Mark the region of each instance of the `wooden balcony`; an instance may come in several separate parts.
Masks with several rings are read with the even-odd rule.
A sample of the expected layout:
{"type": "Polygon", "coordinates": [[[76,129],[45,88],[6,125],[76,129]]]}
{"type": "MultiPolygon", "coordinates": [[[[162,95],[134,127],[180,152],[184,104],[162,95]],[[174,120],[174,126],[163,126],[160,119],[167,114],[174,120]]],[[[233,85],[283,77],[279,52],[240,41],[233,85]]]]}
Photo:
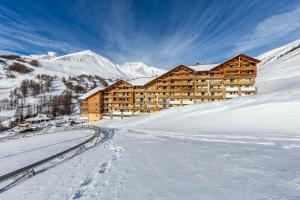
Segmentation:
{"type": "Polygon", "coordinates": [[[125,105],[121,106],[123,105],[120,106],[118,105],[114,105],[110,107],[116,109],[116,108],[119,109],[133,109],[133,105],[123,106],[125,105]]]}
{"type": "Polygon", "coordinates": [[[132,98],[132,95],[113,95],[112,98],[132,98]]]}
{"type": "Polygon", "coordinates": [[[225,76],[223,77],[228,78],[239,78],[240,77],[240,73],[227,73],[223,75],[225,76]]]}
{"type": "Polygon", "coordinates": [[[212,92],[223,92],[224,88],[210,88],[209,91],[212,92]]]}
{"type": "Polygon", "coordinates": [[[154,94],[146,94],[145,97],[146,99],[151,98],[156,98],[156,95],[154,94]]]}
{"type": "Polygon", "coordinates": [[[131,104],[132,103],[132,99],[131,101],[124,101],[116,100],[111,102],[113,103],[111,104],[131,104]]]}
{"type": "Polygon", "coordinates": [[[208,84],[208,82],[197,82],[196,85],[199,86],[207,86],[208,84]]]}
{"type": "Polygon", "coordinates": [[[238,71],[241,69],[238,67],[225,67],[225,71],[238,71]]]}
{"type": "Polygon", "coordinates": [[[239,84],[244,85],[251,85],[255,84],[255,81],[239,81],[239,84]]]}
{"type": "Polygon", "coordinates": [[[207,87],[205,88],[197,88],[196,87],[195,92],[204,92],[208,91],[209,88],[207,87]]]}
{"type": "Polygon", "coordinates": [[[204,98],[202,99],[223,99],[223,95],[206,95],[202,97],[204,98]]]}
{"type": "Polygon", "coordinates": [[[252,72],[251,73],[249,72],[241,72],[240,74],[241,76],[245,76],[248,77],[246,76],[256,77],[257,74],[252,72]]]}
{"type": "Polygon", "coordinates": [[[170,79],[168,80],[172,80],[170,81],[175,80],[188,80],[188,79],[192,80],[193,78],[193,76],[173,76],[168,78],[170,79]]]}
{"type": "Polygon", "coordinates": [[[157,83],[157,86],[168,86],[168,82],[164,83],[157,83]]]}
{"type": "Polygon", "coordinates": [[[230,85],[237,86],[241,84],[238,82],[224,82],[224,86],[232,86],[230,85]]]}
{"type": "Polygon", "coordinates": [[[209,79],[212,77],[209,75],[196,75],[195,78],[198,79],[209,79]]]}
{"type": "Polygon", "coordinates": [[[112,90],[114,93],[117,92],[122,92],[120,93],[124,92],[127,93],[125,92],[130,93],[134,90],[132,89],[118,89],[120,88],[112,90]]]}
{"type": "Polygon", "coordinates": [[[245,66],[246,67],[242,66],[241,66],[240,70],[242,71],[249,70],[256,70],[256,67],[254,66],[247,66],[249,67],[245,66]]]}
{"type": "Polygon", "coordinates": [[[223,83],[223,81],[210,81],[210,83],[209,81],[210,85],[222,85],[223,83]]]}

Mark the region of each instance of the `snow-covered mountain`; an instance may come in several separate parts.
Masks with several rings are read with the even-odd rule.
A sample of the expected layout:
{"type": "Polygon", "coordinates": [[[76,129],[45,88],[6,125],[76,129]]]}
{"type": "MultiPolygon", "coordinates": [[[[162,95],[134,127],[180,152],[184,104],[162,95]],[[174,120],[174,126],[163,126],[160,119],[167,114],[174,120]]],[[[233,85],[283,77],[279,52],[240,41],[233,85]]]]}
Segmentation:
{"type": "Polygon", "coordinates": [[[162,74],[166,70],[159,69],[154,67],[150,67],[143,63],[139,62],[130,63],[126,63],[123,65],[118,65],[114,63],[108,59],[96,53],[89,50],[85,50],[87,51],[78,52],[62,56],[47,59],[41,58],[43,59],[38,59],[41,66],[49,70],[64,73],[71,75],[87,74],[94,75],[98,75],[104,78],[117,79],[115,78],[131,79],[139,77],[150,77],[162,74]]]}
{"type": "Polygon", "coordinates": [[[98,75],[104,78],[123,78],[127,76],[123,72],[119,70],[117,66],[108,59],[93,52],[89,50],[85,50],[87,51],[78,52],[57,57],[49,59],[43,60],[39,60],[41,67],[53,71],[57,71],[65,74],[72,75],[88,74],[89,75],[98,75]]]}
{"type": "Polygon", "coordinates": [[[35,59],[39,61],[39,65],[42,69],[52,71],[56,74],[60,76],[67,75],[78,75],[82,74],[93,75],[97,75],[109,79],[132,79],[140,77],[151,77],[159,75],[165,72],[165,70],[149,66],[141,62],[129,62],[121,65],[114,63],[107,58],[100,55],[90,50],[86,50],[79,52],[73,53],[57,57],[56,53],[50,52],[44,55],[39,55],[23,56],[24,59],[28,60],[35,59]]]}
{"type": "Polygon", "coordinates": [[[147,65],[141,62],[128,62],[122,65],[117,65],[120,70],[125,74],[128,76],[133,77],[138,77],[136,76],[143,77],[151,77],[159,75],[165,72],[167,70],[160,69],[150,66],[147,65]]]}

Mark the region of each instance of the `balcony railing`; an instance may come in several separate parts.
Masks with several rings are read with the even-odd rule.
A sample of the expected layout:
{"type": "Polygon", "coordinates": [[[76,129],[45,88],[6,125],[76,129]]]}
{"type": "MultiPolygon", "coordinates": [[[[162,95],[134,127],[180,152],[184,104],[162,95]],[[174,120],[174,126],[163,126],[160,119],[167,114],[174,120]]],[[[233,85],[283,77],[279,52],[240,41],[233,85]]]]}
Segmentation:
{"type": "Polygon", "coordinates": [[[234,98],[238,97],[238,94],[226,94],[226,96],[224,97],[229,98],[234,98]]]}
{"type": "Polygon", "coordinates": [[[256,90],[254,86],[250,86],[252,87],[241,87],[241,91],[255,91],[256,90]]]}
{"type": "Polygon", "coordinates": [[[229,92],[234,91],[238,91],[239,90],[238,87],[225,87],[225,91],[231,91],[229,92]]]}
{"type": "Polygon", "coordinates": [[[174,100],[169,102],[171,103],[169,104],[181,104],[181,101],[179,100],[174,100]]]}

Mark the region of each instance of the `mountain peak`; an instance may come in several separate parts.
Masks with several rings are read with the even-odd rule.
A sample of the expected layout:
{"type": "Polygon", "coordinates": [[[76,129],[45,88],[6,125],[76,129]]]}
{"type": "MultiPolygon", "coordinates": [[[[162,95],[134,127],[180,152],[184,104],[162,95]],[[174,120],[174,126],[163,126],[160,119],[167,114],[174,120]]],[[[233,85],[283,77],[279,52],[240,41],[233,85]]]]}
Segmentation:
{"type": "Polygon", "coordinates": [[[101,56],[91,50],[87,49],[89,50],[85,50],[77,52],[76,52],[66,55],[67,56],[71,56],[69,55],[76,56],[87,56],[85,55],[90,56],[96,56],[94,57],[101,56]]]}

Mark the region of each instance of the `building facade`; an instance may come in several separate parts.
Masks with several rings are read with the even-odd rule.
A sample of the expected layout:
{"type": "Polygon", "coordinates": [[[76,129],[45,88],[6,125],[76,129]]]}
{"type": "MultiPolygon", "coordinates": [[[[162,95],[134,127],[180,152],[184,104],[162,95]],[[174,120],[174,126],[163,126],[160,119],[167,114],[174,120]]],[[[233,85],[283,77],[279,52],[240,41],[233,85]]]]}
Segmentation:
{"type": "Polygon", "coordinates": [[[105,88],[96,88],[79,98],[81,101],[81,115],[89,121],[97,121],[104,117],[112,118],[117,116],[122,117],[154,112],[169,108],[203,102],[216,101],[234,98],[240,96],[252,95],[256,93],[255,80],[257,73],[257,64],[261,61],[243,54],[241,54],[220,64],[216,64],[194,65],[190,66],[180,65],[157,77],[153,78],[141,78],[128,81],[120,80],[105,88]]]}

